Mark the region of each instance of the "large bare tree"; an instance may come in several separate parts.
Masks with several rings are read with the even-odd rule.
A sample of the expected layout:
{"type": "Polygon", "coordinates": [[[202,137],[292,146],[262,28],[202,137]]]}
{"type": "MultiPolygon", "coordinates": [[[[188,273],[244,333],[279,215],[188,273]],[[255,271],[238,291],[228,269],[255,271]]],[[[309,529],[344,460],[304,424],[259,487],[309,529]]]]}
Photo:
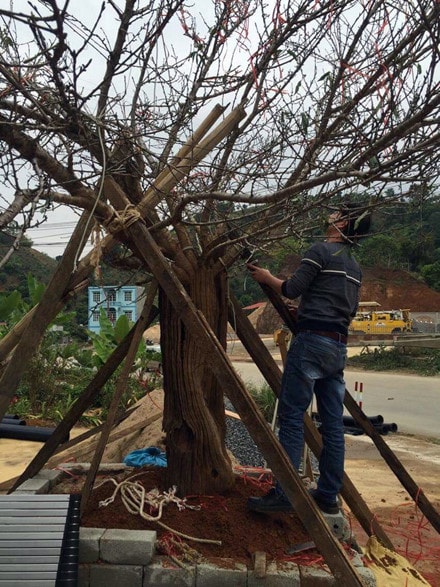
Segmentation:
{"type": "MultiPolygon", "coordinates": [[[[103,254],[122,247],[148,272],[148,263],[126,227],[141,217],[185,289],[225,349],[226,345],[228,270],[244,252],[270,246],[275,238],[298,235],[314,226],[319,212],[325,211],[343,196],[368,202],[372,208],[395,198],[419,197],[437,183],[440,111],[440,3],[430,0],[322,0],[312,1],[210,0],[188,3],[183,0],[109,0],[72,6],[57,0],[11,1],[9,10],[0,7],[0,123],[2,196],[1,229],[18,222],[23,234],[60,205],[82,213],[51,292],[60,296],[37,320],[40,334],[72,289],[83,283],[103,254]],[[78,261],[85,240],[96,225],[109,233],[94,250],[78,261]]],[[[223,389],[193,336],[181,319],[181,311],[160,291],[160,314],[165,396],[164,427],[167,436],[168,476],[185,493],[220,491],[232,484],[232,472],[224,444],[225,431],[223,389]]],[[[21,375],[16,356],[14,368],[6,368],[0,381],[0,414],[21,375]]],[[[14,347],[21,342],[23,358],[39,340],[22,342],[18,333],[0,342],[0,358],[14,362],[14,347]]]]}

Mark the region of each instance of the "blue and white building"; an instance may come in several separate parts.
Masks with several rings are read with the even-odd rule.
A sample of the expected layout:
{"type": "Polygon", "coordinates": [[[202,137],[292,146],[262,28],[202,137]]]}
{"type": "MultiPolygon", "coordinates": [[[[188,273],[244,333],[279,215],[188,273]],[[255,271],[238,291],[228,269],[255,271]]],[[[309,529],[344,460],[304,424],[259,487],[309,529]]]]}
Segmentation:
{"type": "Polygon", "coordinates": [[[120,316],[125,314],[131,322],[135,322],[138,318],[141,311],[145,295],[144,288],[137,286],[104,286],[100,287],[88,287],[88,329],[93,332],[98,333],[100,329],[99,319],[101,307],[105,309],[108,317],[114,324],[120,316]]]}

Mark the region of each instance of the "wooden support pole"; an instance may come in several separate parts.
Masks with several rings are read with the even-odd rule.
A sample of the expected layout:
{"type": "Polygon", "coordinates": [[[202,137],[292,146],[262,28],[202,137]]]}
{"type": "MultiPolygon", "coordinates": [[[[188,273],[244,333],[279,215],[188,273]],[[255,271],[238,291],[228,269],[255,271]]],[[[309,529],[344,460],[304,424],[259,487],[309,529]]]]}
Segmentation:
{"type": "Polygon", "coordinates": [[[136,326],[124,363],[122,370],[118,378],[108,412],[107,419],[104,426],[93,457],[85,482],[82,492],[82,496],[80,509],[81,515],[84,513],[91,493],[106,445],[118,411],[121,398],[126,389],[128,380],[143,334],[147,327],[148,318],[151,311],[158,288],[157,283],[154,279],[151,284],[145,300],[144,306],[136,326]]]}
{"type": "MultiPolygon", "coordinates": [[[[428,520],[437,531],[440,532],[440,513],[435,509],[422,490],[407,471],[402,463],[376,430],[362,410],[361,410],[347,388],[345,392],[344,404],[351,415],[363,431],[366,434],[371,438],[385,461],[428,520]]],[[[280,295],[266,286],[261,287],[271,302],[278,311],[289,328],[294,332],[295,328],[294,321],[280,295]]]]}
{"type": "MultiPolygon", "coordinates": [[[[165,168],[156,178],[152,186],[147,189],[141,201],[141,207],[150,209],[158,204],[158,200],[163,197],[164,186],[169,184],[169,179],[175,176],[175,183],[181,179],[180,171],[176,169],[179,164],[190,155],[202,139],[224,112],[226,108],[218,104],[212,110],[191,136],[181,148],[176,155],[165,168]]],[[[167,193],[171,189],[167,187],[167,193]]]]}
{"type": "Polygon", "coordinates": [[[434,507],[425,494],[422,489],[411,476],[396,455],[373,426],[368,418],[358,405],[347,389],[344,402],[345,405],[356,422],[373,441],[376,447],[383,458],[420,510],[438,533],[440,533],[440,514],[434,507]]]}
{"type": "MultiPolygon", "coordinates": [[[[71,407],[57,427],[14,484],[10,491],[11,492],[26,480],[36,475],[56,451],[62,441],[69,433],[72,428],[78,421],[84,411],[88,409],[99,393],[102,388],[118,367],[126,355],[135,330],[134,326],[127,335],[115,349],[90,382],[81,395],[71,407]]],[[[155,319],[158,313],[157,308],[153,308],[150,313],[149,320],[149,325],[155,319]]]]}
{"type": "Polygon", "coordinates": [[[66,248],[62,258],[44,293],[42,298],[36,309],[32,314],[25,332],[19,340],[13,355],[8,362],[0,378],[0,422],[8,408],[11,400],[17,388],[24,370],[39,344],[48,326],[59,310],[59,304],[66,286],[70,279],[77,255],[81,252],[89,232],[89,224],[90,216],[89,212],[84,212],[78,222],[66,248]]]}
{"type": "MultiPolygon", "coordinates": [[[[248,318],[244,313],[235,297],[230,293],[231,306],[229,312],[229,320],[246,349],[258,367],[276,396],[279,397],[281,389],[281,372],[267,348],[261,340],[248,318]]],[[[384,546],[394,550],[392,542],[346,473],[344,473],[344,480],[341,494],[355,516],[368,536],[375,535],[384,546]]],[[[318,459],[322,449],[322,439],[311,417],[306,413],[304,417],[304,427],[305,441],[318,459]]]]}
{"type": "Polygon", "coordinates": [[[198,143],[193,141],[190,148],[186,150],[185,155],[172,169],[161,174],[158,179],[147,191],[145,196],[137,207],[143,217],[148,211],[154,205],[180,181],[189,174],[192,169],[222,140],[227,137],[245,115],[245,112],[242,107],[237,107],[213,130],[198,143]]]}
{"type": "MultiPolygon", "coordinates": [[[[202,160],[216,144],[224,138],[233,126],[237,124],[245,114],[242,108],[235,108],[220,126],[221,127],[210,134],[199,148],[196,148],[198,144],[219,118],[224,111],[224,107],[216,105],[190,138],[182,147],[172,161],[169,168],[160,173],[152,185],[146,192],[141,202],[140,212],[147,215],[157,201],[156,197],[163,194],[164,190],[170,190],[202,160]],[[178,172],[173,173],[173,169],[180,164],[178,172]]],[[[61,311],[70,293],[83,284],[94,268],[92,261],[95,252],[94,248],[78,264],[58,301],[50,309],[52,319],[61,311]]],[[[26,330],[38,309],[38,305],[29,311],[23,318],[0,342],[0,361],[4,360],[6,356],[10,353],[23,337],[26,330]]],[[[112,235],[106,235],[99,244],[102,254],[108,251],[117,243],[117,239],[112,235]]],[[[122,209],[130,203],[127,199],[122,209]]]]}
{"type": "MultiPolygon", "coordinates": [[[[103,424],[101,424],[96,426],[60,445],[54,450],[53,454],[56,455],[62,452],[64,452],[70,449],[76,445],[91,437],[102,429],[103,424]]],[[[0,491],[7,491],[11,490],[13,486],[20,478],[20,476],[16,476],[7,480],[0,482],[0,491]]],[[[137,409],[137,406],[133,406],[118,418],[117,424],[123,421],[132,413],[137,409]]],[[[52,457],[54,460],[45,461],[48,463],[48,468],[52,468],[57,465],[56,457],[52,457]]],[[[61,457],[62,460],[65,457],[61,457]]]]}
{"type": "MultiPolygon", "coordinates": [[[[162,410],[158,410],[148,417],[142,420],[121,428],[120,430],[112,429],[108,439],[108,443],[114,442],[134,433],[139,432],[146,428],[161,418],[162,418],[163,414],[162,410]]],[[[85,447],[79,447],[74,452],[74,459],[78,462],[87,457],[93,449],[95,451],[100,439],[95,438],[85,447]]],[[[66,461],[66,456],[62,446],[61,449],[61,454],[58,453],[48,461],[48,467],[52,468],[66,461]]],[[[104,425],[103,425],[98,432],[102,431],[104,425]]],[[[120,421],[116,421],[116,424],[120,421]]]]}

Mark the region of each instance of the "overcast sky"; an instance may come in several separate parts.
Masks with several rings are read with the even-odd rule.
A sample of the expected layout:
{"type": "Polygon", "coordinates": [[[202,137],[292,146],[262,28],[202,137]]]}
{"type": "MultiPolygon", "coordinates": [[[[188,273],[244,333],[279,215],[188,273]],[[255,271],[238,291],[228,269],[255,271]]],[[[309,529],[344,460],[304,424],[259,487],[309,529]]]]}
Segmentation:
{"type": "MultiPolygon", "coordinates": [[[[48,219],[41,227],[28,230],[27,235],[33,242],[34,248],[43,252],[54,258],[62,254],[78,219],[78,215],[64,205],[49,212],[48,219]]],[[[81,82],[86,92],[90,91],[102,77],[106,61],[92,48],[81,56],[83,62],[93,57],[93,67],[89,68],[87,72],[81,76],[81,82]]],[[[101,0],[89,0],[85,2],[75,0],[69,3],[69,13],[73,14],[80,21],[90,25],[94,22],[98,15],[102,5],[101,0]]],[[[191,41],[182,34],[182,26],[176,18],[167,28],[166,37],[172,44],[177,54],[187,54],[191,41]]],[[[191,16],[196,19],[198,30],[204,31],[204,24],[213,14],[213,8],[214,4],[212,0],[194,0],[191,5],[191,16]]],[[[98,34],[104,31],[110,46],[113,44],[119,23],[112,8],[107,4],[101,19],[98,34]]],[[[29,14],[32,3],[25,0],[11,0],[12,10],[29,14]]],[[[23,47],[26,51],[26,43],[32,39],[27,27],[18,25],[17,32],[23,47]]],[[[67,24],[66,29],[69,36],[69,45],[77,36],[79,46],[82,42],[75,29],[67,24]]],[[[249,55],[248,51],[242,51],[243,67],[247,66],[249,55]]],[[[42,14],[48,11],[41,2],[36,1],[35,5],[42,14]]],[[[114,0],[114,4],[122,8],[125,4],[125,0],[114,0]]],[[[90,250],[90,243],[83,252],[90,250]]],[[[241,50],[239,47],[236,53],[240,54],[241,50]]]]}

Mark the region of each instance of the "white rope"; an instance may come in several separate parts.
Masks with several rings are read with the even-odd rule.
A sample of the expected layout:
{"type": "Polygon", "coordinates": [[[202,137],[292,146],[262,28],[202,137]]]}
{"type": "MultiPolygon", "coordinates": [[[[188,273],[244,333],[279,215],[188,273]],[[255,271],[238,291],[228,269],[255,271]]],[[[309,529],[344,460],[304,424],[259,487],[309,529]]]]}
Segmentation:
{"type": "Polygon", "coordinates": [[[125,480],[120,483],[111,478],[110,480],[116,487],[111,497],[99,502],[99,507],[105,507],[114,501],[118,492],[120,492],[122,502],[128,511],[133,514],[138,514],[144,519],[151,521],[156,521],[161,519],[164,506],[170,503],[175,503],[180,511],[185,509],[200,510],[200,506],[191,506],[186,503],[186,498],[180,498],[175,495],[178,487],[174,486],[161,494],[157,487],[147,492],[143,486],[139,481],[130,481],[130,479],[125,480]],[[157,510],[157,515],[151,515],[144,512],[147,506],[150,510],[157,510]]]}
{"type": "Polygon", "coordinates": [[[186,503],[186,498],[180,498],[175,495],[178,487],[174,486],[167,491],[161,492],[156,488],[147,492],[143,486],[139,481],[131,481],[137,474],[119,483],[114,478],[110,478],[101,483],[112,482],[115,486],[113,494],[108,498],[99,502],[99,507],[105,507],[114,502],[119,491],[120,493],[122,502],[129,513],[139,515],[146,520],[157,523],[171,532],[183,538],[197,542],[221,545],[221,541],[197,538],[182,533],[171,528],[160,521],[164,506],[174,502],[180,511],[185,509],[200,510],[202,506],[193,506],[186,503]],[[158,510],[156,515],[147,514],[145,510],[147,507],[151,510],[158,510]]]}

